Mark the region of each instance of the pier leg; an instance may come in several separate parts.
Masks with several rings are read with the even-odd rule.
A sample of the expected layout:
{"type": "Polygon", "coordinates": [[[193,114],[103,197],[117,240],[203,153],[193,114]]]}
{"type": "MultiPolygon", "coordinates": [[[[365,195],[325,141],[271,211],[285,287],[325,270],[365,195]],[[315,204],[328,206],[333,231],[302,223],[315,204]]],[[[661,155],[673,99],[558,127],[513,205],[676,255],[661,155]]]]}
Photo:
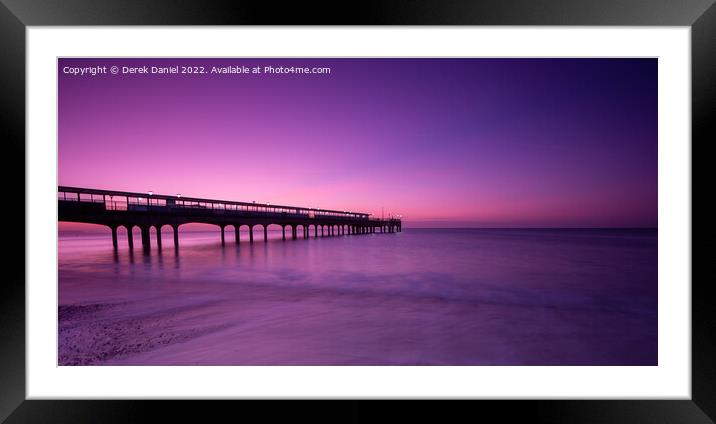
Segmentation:
{"type": "Polygon", "coordinates": [[[172,226],[173,230],[173,238],[175,250],[178,250],[179,248],[179,238],[178,225],[174,225],[172,226]]]}
{"type": "Polygon", "coordinates": [[[161,227],[162,226],[159,225],[155,226],[156,230],[157,244],[158,249],[161,250],[162,246],[161,231],[161,227]]]}
{"type": "Polygon", "coordinates": [[[114,250],[117,250],[118,248],[117,228],[116,226],[112,226],[111,228],[112,236],[112,241],[114,250]]]}
{"type": "Polygon", "coordinates": [[[127,227],[127,233],[128,245],[131,251],[132,248],[133,250],[133,236],[132,227],[127,227]]]}
{"type": "Polygon", "coordinates": [[[253,237],[253,226],[249,226],[249,239],[250,243],[252,243],[254,242],[253,237]]]}
{"type": "Polygon", "coordinates": [[[304,237],[302,238],[307,239],[308,237],[308,228],[307,226],[303,226],[303,235],[304,237]]]}
{"type": "Polygon", "coordinates": [[[264,234],[264,242],[267,242],[268,240],[267,229],[267,225],[265,225],[263,226],[264,234]]]}
{"type": "Polygon", "coordinates": [[[292,239],[295,240],[296,240],[297,236],[297,229],[294,225],[292,228],[292,239]]]}
{"type": "Polygon", "coordinates": [[[149,228],[148,226],[144,226],[142,227],[141,228],[141,234],[142,246],[145,251],[150,249],[150,235],[149,228]]]}
{"type": "Polygon", "coordinates": [[[240,242],[240,225],[236,224],[234,225],[235,231],[235,240],[236,244],[239,244],[240,242]]]}
{"type": "Polygon", "coordinates": [[[221,234],[221,243],[223,247],[225,244],[225,228],[224,226],[220,226],[221,234]]]}
{"type": "Polygon", "coordinates": [[[282,226],[282,240],[286,240],[285,230],[285,226],[282,226]]]}
{"type": "Polygon", "coordinates": [[[314,238],[317,238],[318,236],[318,226],[316,225],[314,225],[314,238]]]}

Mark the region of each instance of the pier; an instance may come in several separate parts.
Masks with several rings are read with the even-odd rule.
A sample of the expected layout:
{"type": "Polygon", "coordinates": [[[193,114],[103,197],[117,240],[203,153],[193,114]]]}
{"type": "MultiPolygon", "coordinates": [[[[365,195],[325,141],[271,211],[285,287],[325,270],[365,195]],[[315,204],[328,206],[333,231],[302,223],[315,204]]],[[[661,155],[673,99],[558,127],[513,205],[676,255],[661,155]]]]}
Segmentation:
{"type": "Polygon", "coordinates": [[[236,244],[240,243],[240,228],[249,227],[249,243],[254,243],[254,227],[261,227],[263,231],[263,240],[268,241],[268,225],[281,226],[283,241],[289,237],[294,240],[300,238],[341,236],[380,233],[393,233],[402,231],[401,219],[377,219],[366,213],[303,207],[185,197],[179,194],[173,195],[116,191],[74,187],[58,186],[58,221],[64,221],[104,225],[110,227],[114,249],[118,248],[117,230],[123,226],[127,231],[128,245],[132,250],[134,243],[132,230],[136,227],[140,228],[142,248],[149,251],[151,245],[150,228],[155,227],[157,247],[161,248],[163,227],[169,226],[173,232],[174,249],[179,249],[179,225],[191,223],[200,223],[216,225],[220,228],[221,241],[224,245],[226,227],[234,227],[236,244]]]}

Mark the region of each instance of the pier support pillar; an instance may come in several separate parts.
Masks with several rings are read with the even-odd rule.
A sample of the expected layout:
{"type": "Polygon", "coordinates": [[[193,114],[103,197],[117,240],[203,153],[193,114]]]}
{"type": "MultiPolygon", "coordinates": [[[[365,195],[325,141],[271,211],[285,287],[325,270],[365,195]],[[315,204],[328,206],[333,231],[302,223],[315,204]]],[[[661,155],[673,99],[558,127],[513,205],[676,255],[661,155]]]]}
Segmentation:
{"type": "Polygon", "coordinates": [[[235,230],[235,240],[236,244],[239,244],[240,242],[240,226],[239,224],[235,224],[234,226],[235,230]]]}
{"type": "Polygon", "coordinates": [[[253,226],[249,226],[249,239],[250,243],[252,243],[254,242],[253,231],[253,226]]]}
{"type": "Polygon", "coordinates": [[[304,225],[303,228],[303,233],[304,239],[307,239],[309,234],[309,232],[308,227],[304,225]]]}
{"type": "Polygon", "coordinates": [[[296,226],[292,226],[292,240],[296,240],[297,238],[297,230],[296,226]]]}
{"type": "Polygon", "coordinates": [[[223,247],[225,244],[225,226],[221,225],[223,226],[220,226],[221,236],[221,243],[223,247]]]}
{"type": "Polygon", "coordinates": [[[126,227],[127,229],[127,235],[128,245],[130,250],[133,249],[134,246],[133,241],[133,233],[131,225],[130,227],[126,227]]]}
{"type": "Polygon", "coordinates": [[[314,238],[317,238],[318,236],[318,225],[314,225],[314,238]]]}
{"type": "Polygon", "coordinates": [[[285,226],[282,226],[282,240],[286,240],[285,230],[285,226]]]}
{"type": "Polygon", "coordinates": [[[117,250],[118,248],[117,228],[116,226],[112,226],[111,229],[112,237],[112,241],[114,250],[117,250]]]}
{"type": "Polygon", "coordinates": [[[172,225],[173,233],[173,237],[175,251],[179,249],[179,234],[178,225],[172,225]]]}
{"type": "Polygon", "coordinates": [[[156,227],[155,225],[156,231],[157,243],[157,247],[160,251],[162,247],[161,229],[161,225],[157,225],[156,227]]]}
{"type": "Polygon", "coordinates": [[[264,237],[264,242],[266,242],[268,241],[267,226],[268,225],[264,225],[263,227],[264,237]]]}
{"type": "Polygon", "coordinates": [[[141,228],[140,226],[141,232],[141,238],[143,250],[149,250],[150,248],[150,236],[149,227],[147,226],[142,226],[141,228]]]}

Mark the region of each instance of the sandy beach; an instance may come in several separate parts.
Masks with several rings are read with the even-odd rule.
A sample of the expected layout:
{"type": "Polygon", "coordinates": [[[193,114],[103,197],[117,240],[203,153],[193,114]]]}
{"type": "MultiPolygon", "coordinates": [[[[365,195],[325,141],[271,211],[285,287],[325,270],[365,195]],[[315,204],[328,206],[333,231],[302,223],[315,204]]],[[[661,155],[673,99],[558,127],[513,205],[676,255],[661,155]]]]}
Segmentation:
{"type": "Polygon", "coordinates": [[[642,347],[651,337],[638,334],[646,318],[605,311],[523,305],[502,305],[426,296],[407,297],[394,295],[247,286],[227,287],[223,284],[197,283],[201,289],[155,287],[142,294],[97,290],[97,302],[86,292],[83,301],[59,305],[60,365],[420,365],[580,364],[592,362],[630,364],[649,360],[642,347]]]}

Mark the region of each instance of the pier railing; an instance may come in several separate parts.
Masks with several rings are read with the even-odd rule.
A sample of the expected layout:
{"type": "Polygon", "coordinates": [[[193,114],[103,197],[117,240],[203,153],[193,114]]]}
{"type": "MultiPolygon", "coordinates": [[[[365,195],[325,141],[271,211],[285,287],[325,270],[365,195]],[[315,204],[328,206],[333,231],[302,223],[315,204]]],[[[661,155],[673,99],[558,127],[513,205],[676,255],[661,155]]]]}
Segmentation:
{"type": "Polygon", "coordinates": [[[207,210],[217,214],[240,214],[244,213],[259,214],[264,214],[268,216],[294,216],[304,218],[324,218],[373,221],[382,221],[378,218],[373,218],[367,213],[348,211],[343,211],[282,205],[275,205],[268,203],[245,202],[186,197],[179,194],[173,196],[157,194],[151,192],[145,193],[104,190],[63,186],[58,186],[58,200],[68,202],[76,202],[98,204],[103,204],[105,210],[120,211],[163,211],[177,209],[207,210]]]}

